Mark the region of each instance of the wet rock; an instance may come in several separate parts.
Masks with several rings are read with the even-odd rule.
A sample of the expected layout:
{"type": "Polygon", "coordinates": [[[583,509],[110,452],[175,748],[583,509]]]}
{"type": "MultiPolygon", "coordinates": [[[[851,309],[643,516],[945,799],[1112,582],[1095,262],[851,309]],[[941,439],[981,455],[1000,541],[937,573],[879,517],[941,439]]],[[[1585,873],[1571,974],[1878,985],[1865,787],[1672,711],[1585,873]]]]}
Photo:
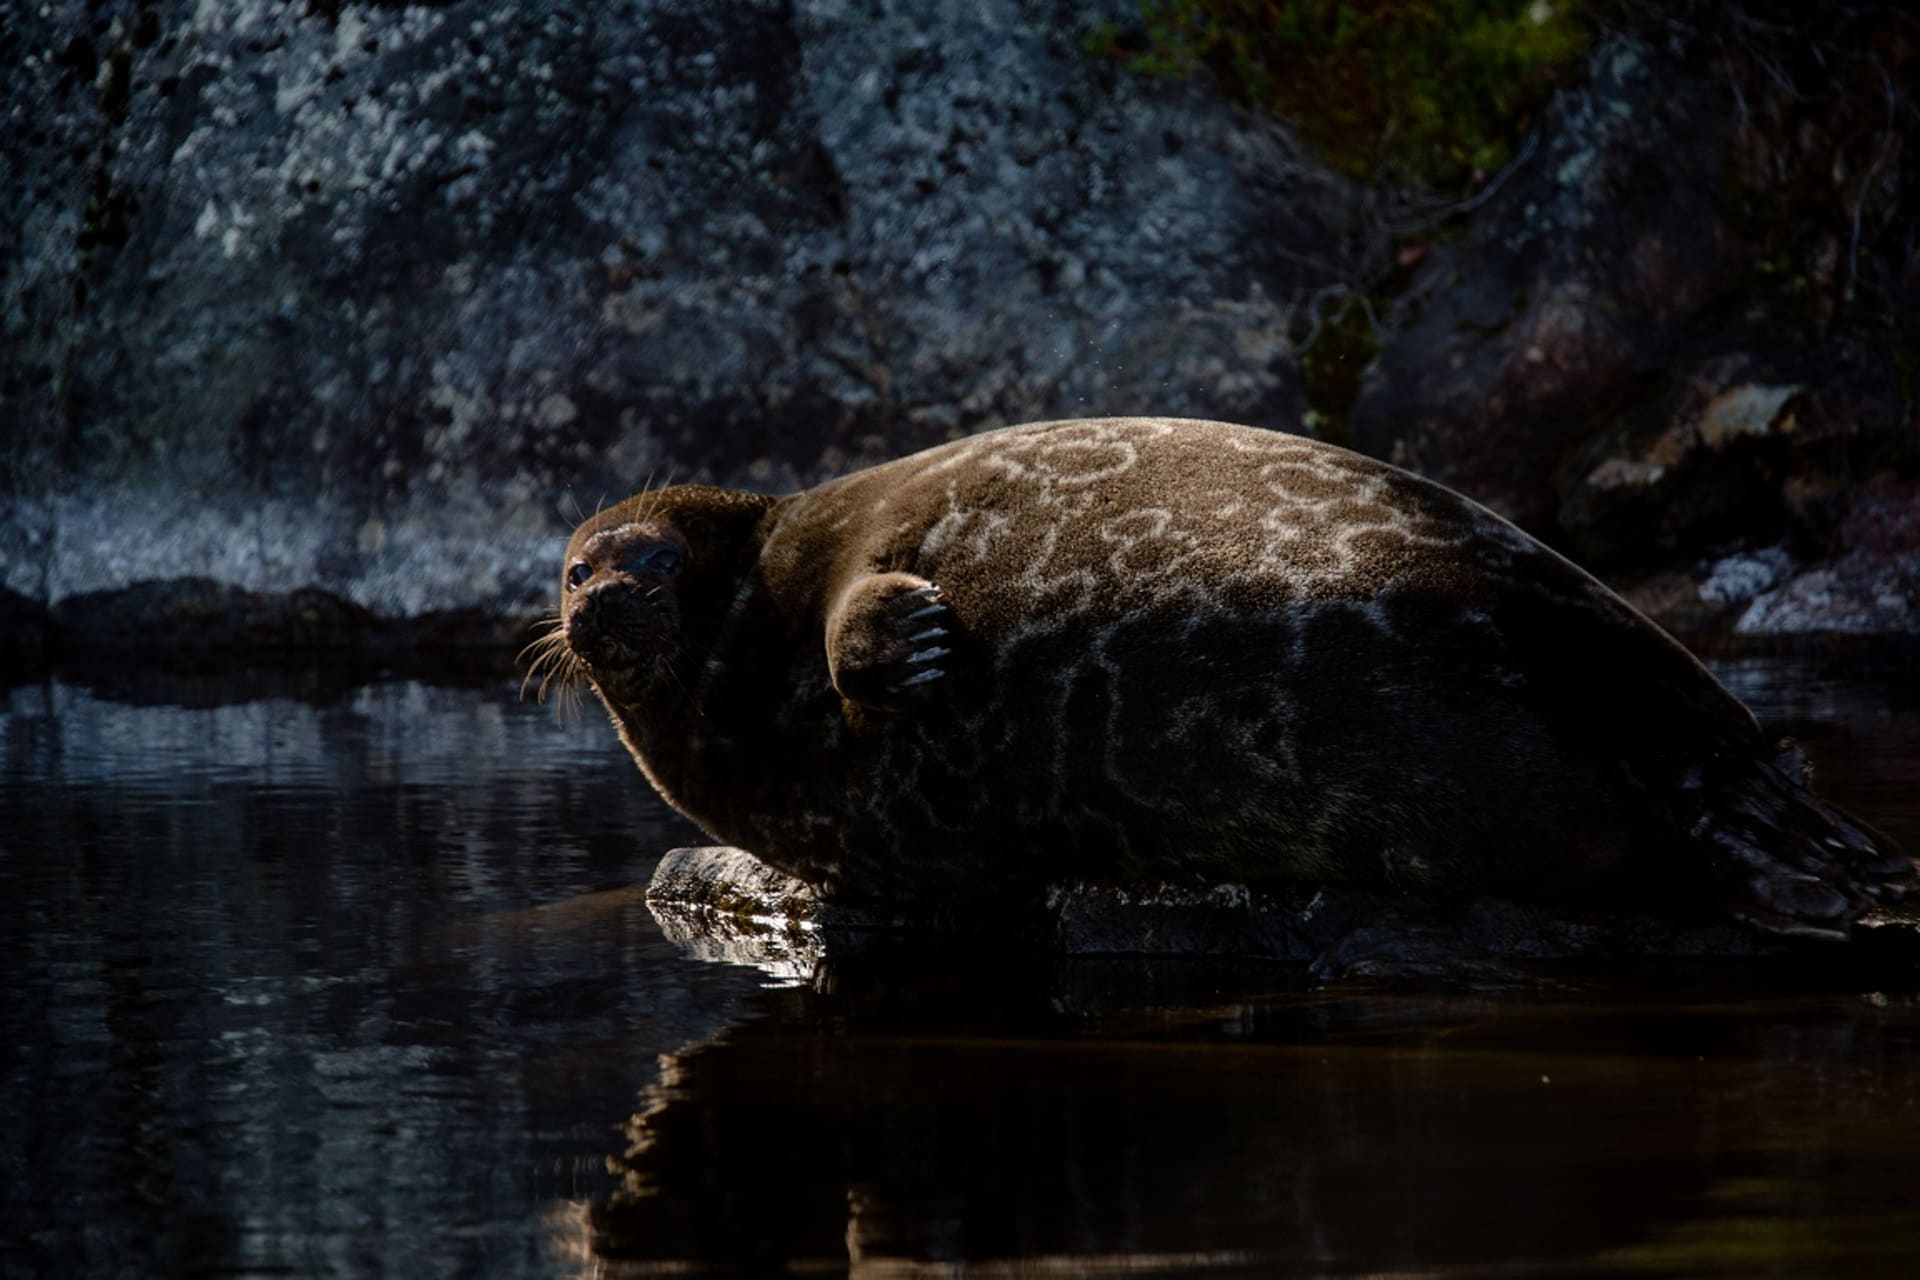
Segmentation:
{"type": "Polygon", "coordinates": [[[1775,635],[1814,632],[1920,635],[1920,479],[1882,474],[1863,484],[1848,486],[1805,514],[1818,550],[1810,563],[1797,564],[1785,580],[1758,594],[1740,617],[1735,629],[1741,635],[1775,635]]]}
{"type": "Polygon", "coordinates": [[[1640,562],[1734,534],[1759,539],[1778,536],[1788,522],[1782,486],[1798,446],[1809,442],[1806,388],[1798,383],[1772,380],[1746,356],[1711,358],[1678,380],[1673,392],[1639,414],[1629,414],[1573,451],[1560,473],[1558,522],[1585,563],[1599,567],[1640,562]]]}
{"type": "Polygon", "coordinates": [[[50,622],[67,638],[90,645],[135,648],[169,645],[225,650],[296,645],[307,647],[349,647],[367,639],[376,622],[368,612],[322,592],[306,590],[279,595],[250,592],[206,578],[179,578],[66,598],[50,611],[50,622]]]}
{"type": "Polygon", "coordinates": [[[950,935],[954,923],[934,911],[887,904],[840,903],[821,899],[812,888],[735,847],[675,847],[662,856],[647,886],[646,901],[664,935],[689,955],[709,961],[749,965],[780,979],[809,980],[829,957],[862,956],[875,946],[890,946],[909,938],[950,935]]]}
{"type": "Polygon", "coordinates": [[[48,625],[47,610],[43,604],[19,593],[0,588],[0,658],[13,670],[23,669],[43,662],[46,654],[48,625]]]}
{"type": "Polygon", "coordinates": [[[823,901],[809,887],[736,848],[673,849],[663,857],[647,890],[647,903],[670,938],[697,958],[758,966],[783,979],[810,980],[826,963],[902,947],[1025,947],[1037,955],[1090,956],[1113,955],[1250,958],[1298,964],[1320,978],[1408,976],[1501,981],[1519,978],[1529,965],[1573,962],[1809,955],[1806,948],[1723,923],[1684,923],[1652,917],[1569,913],[1493,899],[1434,902],[1346,889],[1144,886],[1079,881],[1054,885],[1037,901],[961,912],[823,901]]]}
{"type": "Polygon", "coordinates": [[[1818,636],[1911,636],[1920,633],[1920,481],[1885,474],[1823,498],[1824,511],[1802,513],[1797,537],[1788,542],[1706,558],[1692,568],[1628,576],[1616,583],[1628,600],[1677,634],[1704,639],[1734,638],[1749,640],[1818,636]]]}

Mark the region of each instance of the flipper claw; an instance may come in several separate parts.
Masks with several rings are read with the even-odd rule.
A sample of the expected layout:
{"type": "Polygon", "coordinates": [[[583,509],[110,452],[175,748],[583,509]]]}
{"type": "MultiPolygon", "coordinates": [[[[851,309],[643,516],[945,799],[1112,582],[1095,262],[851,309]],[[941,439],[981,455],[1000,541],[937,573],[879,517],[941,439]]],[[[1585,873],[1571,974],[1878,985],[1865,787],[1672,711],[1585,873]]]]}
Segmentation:
{"type": "Polygon", "coordinates": [[[954,655],[951,639],[956,630],[953,614],[938,585],[904,572],[871,575],[855,583],[841,598],[829,623],[828,662],[835,688],[849,702],[871,710],[898,714],[930,697],[930,686],[948,673],[946,660],[954,655]]]}

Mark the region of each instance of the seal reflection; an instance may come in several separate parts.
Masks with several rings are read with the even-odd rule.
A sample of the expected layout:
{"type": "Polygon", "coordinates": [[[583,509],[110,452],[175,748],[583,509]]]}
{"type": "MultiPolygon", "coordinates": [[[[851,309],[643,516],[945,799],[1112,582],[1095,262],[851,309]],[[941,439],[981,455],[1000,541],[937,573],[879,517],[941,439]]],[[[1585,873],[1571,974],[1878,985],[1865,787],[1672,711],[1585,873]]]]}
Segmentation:
{"type": "Polygon", "coordinates": [[[826,989],[769,992],[761,1019],[669,1056],[612,1163],[621,1187],[584,1215],[595,1264],[644,1268],[684,1262],[762,1270],[985,1262],[1030,1273],[1366,1271],[1466,1267],[1671,1266],[1763,1219],[1791,1257],[1834,1246],[1884,1257],[1911,1241],[1912,1216],[1894,1188],[1914,1185],[1920,1156],[1871,1118],[1852,1090],[1912,1082],[1920,1009],[1910,998],[1788,997],[1747,1006],[1720,987],[1694,1000],[1666,973],[1631,987],[1569,999],[1519,993],[1412,995],[1292,990],[1277,969],[1110,961],[1072,963],[1038,984],[889,965],[834,974],[826,989]]]}

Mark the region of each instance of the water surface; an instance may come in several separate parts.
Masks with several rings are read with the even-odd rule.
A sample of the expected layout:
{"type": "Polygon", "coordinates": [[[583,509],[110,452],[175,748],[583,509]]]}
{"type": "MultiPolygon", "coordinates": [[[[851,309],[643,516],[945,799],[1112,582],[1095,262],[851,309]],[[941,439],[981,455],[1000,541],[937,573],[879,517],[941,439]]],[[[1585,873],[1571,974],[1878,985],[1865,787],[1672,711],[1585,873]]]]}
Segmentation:
{"type": "MultiPolygon", "coordinates": [[[[598,715],[564,726],[501,679],[465,686],[118,679],[24,684],[0,695],[0,1162],[0,1273],[611,1276],[691,1259],[769,1269],[1022,1273],[1909,1274],[1920,1261],[1920,1003],[1911,991],[1755,981],[1736,965],[1633,973],[1491,990],[1311,986],[1278,966],[1124,961],[875,960],[831,970],[815,989],[681,956],[662,938],[636,892],[660,850],[695,836],[647,793],[598,715]]],[[[1806,741],[1827,792],[1920,849],[1920,682],[1910,657],[1748,658],[1718,668],[1770,725],[1806,741]]]]}

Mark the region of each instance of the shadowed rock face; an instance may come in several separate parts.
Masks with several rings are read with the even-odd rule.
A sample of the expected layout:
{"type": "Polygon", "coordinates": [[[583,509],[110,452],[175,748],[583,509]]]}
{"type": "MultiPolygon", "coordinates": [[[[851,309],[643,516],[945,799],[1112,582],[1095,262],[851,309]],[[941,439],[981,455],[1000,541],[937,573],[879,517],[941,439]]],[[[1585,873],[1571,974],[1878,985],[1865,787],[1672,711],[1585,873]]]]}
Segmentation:
{"type": "Polygon", "coordinates": [[[1418,244],[1424,255],[1392,307],[1351,415],[1356,445],[1457,487],[1633,586],[1633,599],[1686,630],[1760,635],[1830,631],[1913,634],[1920,608],[1913,558],[1862,529],[1920,520],[1911,482],[1920,465],[1909,354],[1920,340],[1920,286],[1911,231],[1919,205],[1908,143],[1920,121],[1910,15],[1747,4],[1692,5],[1661,40],[1613,39],[1595,49],[1587,84],[1561,96],[1458,237],[1418,244]],[[1756,555],[1772,565],[1764,581],[1749,570],[1756,555]]]}
{"type": "Polygon", "coordinates": [[[240,4],[10,7],[0,34],[20,54],[0,156],[7,263],[0,273],[0,386],[9,423],[0,451],[0,587],[45,604],[170,578],[201,578],[251,593],[317,587],[384,618],[458,609],[525,612],[542,593],[551,546],[576,514],[659,473],[784,487],[999,419],[1149,405],[1291,424],[1303,408],[1285,337],[1288,299],[1338,275],[1357,222],[1357,193],[1299,160],[1281,136],[1195,85],[1147,85],[1081,52],[1082,8],[1039,0],[943,5],[473,3],[426,6],[240,4]]]}
{"type": "Polygon", "coordinates": [[[1514,182],[1474,225],[1465,245],[1433,255],[1421,268],[1402,304],[1412,318],[1370,369],[1353,415],[1356,445],[1463,489],[1531,528],[1551,528],[1554,510],[1551,476],[1564,449],[1593,432],[1635,390],[1630,381],[1661,368],[1676,337],[1705,303],[1729,288],[1745,265],[1740,244],[1714,205],[1713,178],[1724,166],[1732,126],[1713,84],[1641,46],[1622,42],[1596,57],[1591,86],[1560,101],[1558,120],[1514,182]]]}

